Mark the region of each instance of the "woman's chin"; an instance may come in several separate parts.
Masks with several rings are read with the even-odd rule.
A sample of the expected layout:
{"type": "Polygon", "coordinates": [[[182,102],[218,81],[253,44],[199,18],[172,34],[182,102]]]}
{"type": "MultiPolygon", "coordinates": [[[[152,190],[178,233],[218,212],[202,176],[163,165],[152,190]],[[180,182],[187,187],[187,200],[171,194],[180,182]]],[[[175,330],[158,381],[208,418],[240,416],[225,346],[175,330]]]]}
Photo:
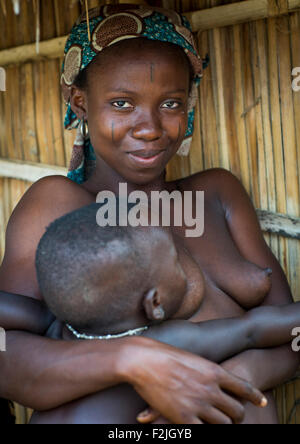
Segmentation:
{"type": "Polygon", "coordinates": [[[122,175],[123,179],[124,177],[124,182],[129,183],[134,185],[145,186],[149,185],[156,182],[164,176],[165,167],[163,168],[158,169],[160,170],[144,170],[139,171],[135,170],[134,172],[124,172],[122,175]]]}

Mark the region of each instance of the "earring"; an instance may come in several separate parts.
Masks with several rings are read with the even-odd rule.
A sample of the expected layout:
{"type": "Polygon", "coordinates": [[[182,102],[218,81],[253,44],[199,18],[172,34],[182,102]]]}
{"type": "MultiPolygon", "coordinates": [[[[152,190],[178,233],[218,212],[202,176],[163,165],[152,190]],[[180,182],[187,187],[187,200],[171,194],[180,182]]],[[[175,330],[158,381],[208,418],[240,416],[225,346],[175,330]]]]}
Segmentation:
{"type": "Polygon", "coordinates": [[[163,308],[161,307],[163,306],[158,306],[160,307],[156,307],[153,312],[156,320],[163,320],[165,317],[165,312],[163,308]]]}
{"type": "Polygon", "coordinates": [[[80,132],[82,136],[85,140],[89,138],[89,130],[87,121],[83,119],[80,124],[80,132]]]}

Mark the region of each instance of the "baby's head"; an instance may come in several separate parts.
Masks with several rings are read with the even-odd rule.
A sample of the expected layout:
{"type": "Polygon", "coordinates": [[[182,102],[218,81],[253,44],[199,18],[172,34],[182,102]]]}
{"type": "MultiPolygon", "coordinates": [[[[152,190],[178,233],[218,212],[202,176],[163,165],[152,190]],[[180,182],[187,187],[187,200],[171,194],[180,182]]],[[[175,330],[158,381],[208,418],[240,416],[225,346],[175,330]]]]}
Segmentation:
{"type": "Polygon", "coordinates": [[[70,213],[57,220],[49,227],[39,243],[36,258],[36,265],[38,282],[45,301],[50,309],[59,320],[70,325],[80,332],[93,335],[114,334],[162,321],[171,317],[178,311],[182,303],[186,288],[186,278],[180,265],[170,232],[166,228],[154,227],[101,227],[96,224],[96,213],[101,205],[93,204],[70,213]]]}

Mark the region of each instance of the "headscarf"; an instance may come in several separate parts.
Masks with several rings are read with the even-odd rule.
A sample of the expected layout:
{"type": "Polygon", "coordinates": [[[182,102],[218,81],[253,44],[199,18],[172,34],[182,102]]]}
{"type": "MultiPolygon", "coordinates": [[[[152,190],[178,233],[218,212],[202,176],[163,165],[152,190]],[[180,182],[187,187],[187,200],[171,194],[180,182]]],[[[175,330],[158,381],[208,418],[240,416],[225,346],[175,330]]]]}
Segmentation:
{"type": "Polygon", "coordinates": [[[70,100],[70,94],[71,88],[78,74],[89,65],[98,54],[104,49],[123,40],[142,37],[150,40],[173,43],[181,47],[187,55],[194,72],[194,77],[188,104],[188,127],[183,142],[177,154],[185,156],[189,154],[194,128],[195,107],[197,100],[198,87],[203,74],[203,70],[208,62],[208,58],[203,61],[198,53],[189,22],[185,17],[172,10],[133,4],[121,4],[97,7],[89,11],[89,18],[87,22],[86,12],[79,18],[72,29],[65,47],[65,54],[62,72],[61,83],[63,94],[67,107],[65,119],[65,129],[72,129],[77,128],[77,134],[73,150],[68,177],[72,180],[80,184],[87,180],[95,165],[96,157],[88,135],[85,135],[81,128],[80,121],[71,109],[70,100]],[[89,31],[91,36],[91,41],[89,41],[89,31]]]}

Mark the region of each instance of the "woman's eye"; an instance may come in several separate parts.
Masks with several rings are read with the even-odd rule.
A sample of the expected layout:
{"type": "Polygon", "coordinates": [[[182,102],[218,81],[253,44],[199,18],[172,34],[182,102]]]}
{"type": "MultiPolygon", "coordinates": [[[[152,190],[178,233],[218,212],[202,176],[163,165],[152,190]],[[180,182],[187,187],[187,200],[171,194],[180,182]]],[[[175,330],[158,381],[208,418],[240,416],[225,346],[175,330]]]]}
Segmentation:
{"type": "Polygon", "coordinates": [[[180,107],[181,103],[177,101],[171,101],[164,103],[163,108],[172,109],[176,109],[180,107]]]}
{"type": "Polygon", "coordinates": [[[120,109],[125,109],[132,108],[132,105],[128,102],[124,100],[120,100],[118,101],[112,102],[112,105],[117,108],[120,109]]]}

